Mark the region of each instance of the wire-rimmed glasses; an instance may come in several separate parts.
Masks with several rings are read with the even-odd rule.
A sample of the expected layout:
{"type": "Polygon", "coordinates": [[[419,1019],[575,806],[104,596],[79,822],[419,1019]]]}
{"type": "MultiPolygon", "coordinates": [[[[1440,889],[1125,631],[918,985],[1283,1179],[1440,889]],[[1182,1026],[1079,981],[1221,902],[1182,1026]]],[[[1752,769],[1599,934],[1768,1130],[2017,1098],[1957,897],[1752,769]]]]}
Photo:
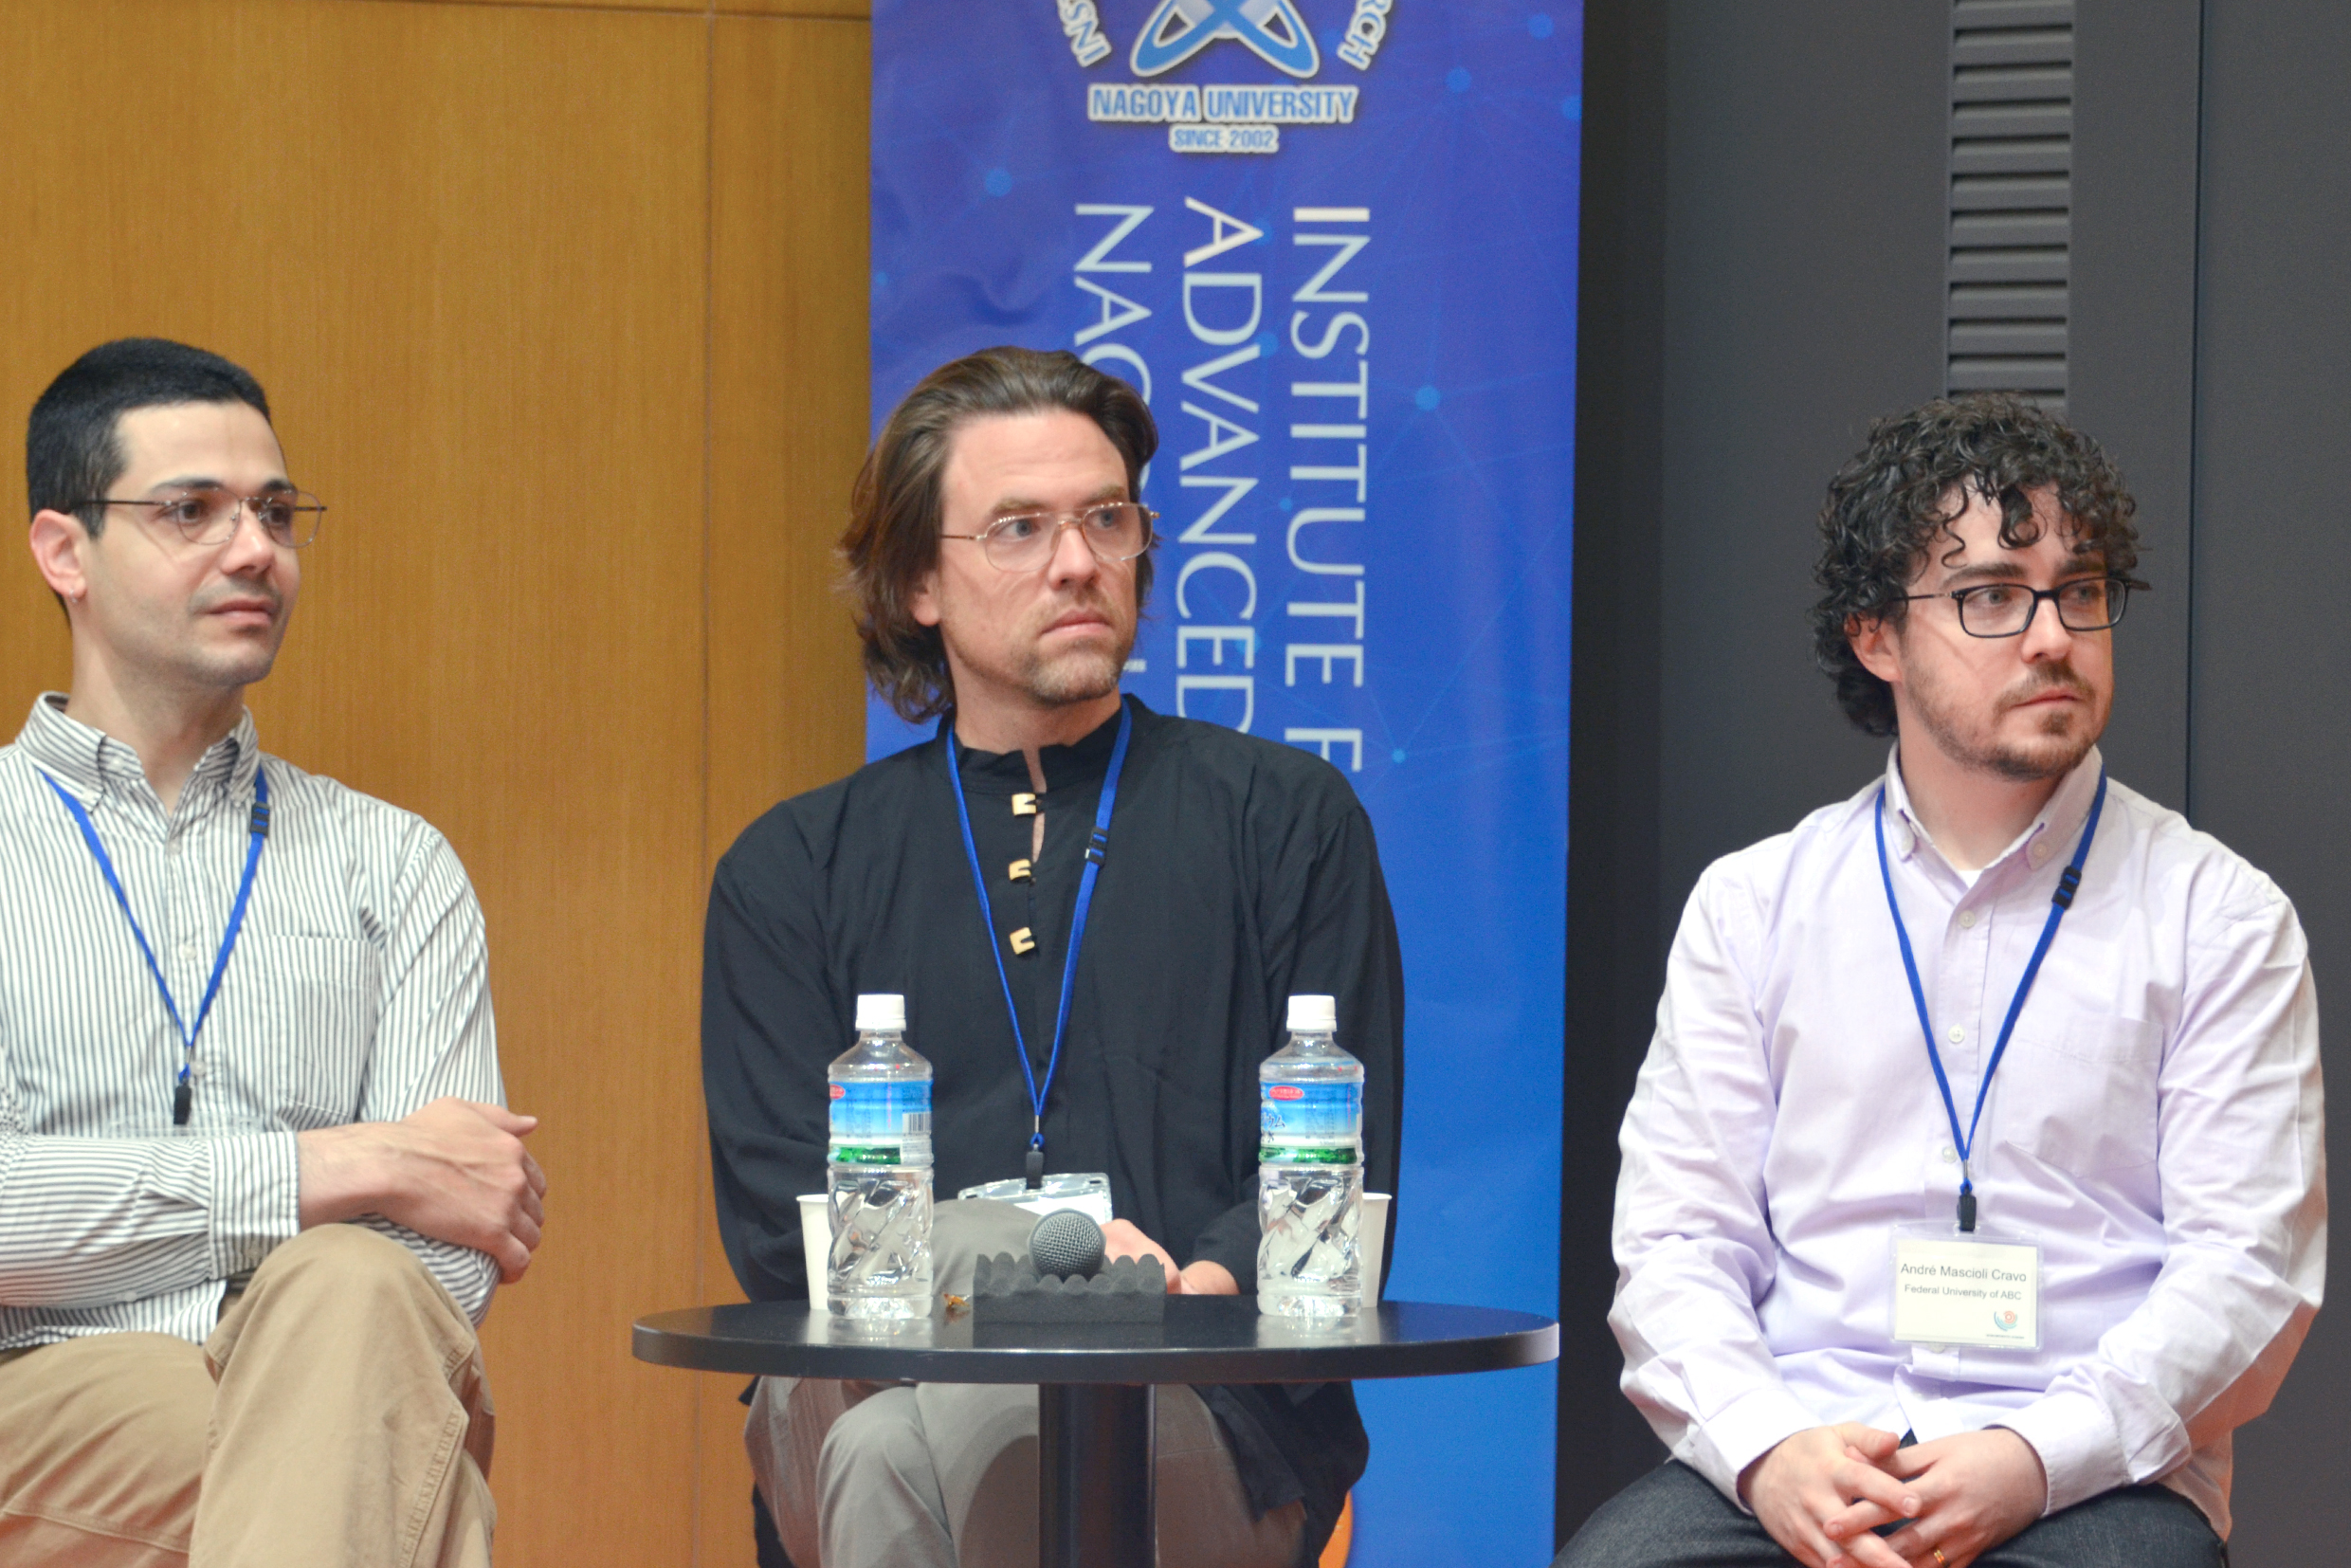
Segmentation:
{"type": "Polygon", "coordinates": [[[215,484],[177,488],[153,498],[94,498],[76,503],[74,510],[96,505],[147,506],[157,520],[173,525],[187,543],[199,548],[223,545],[234,536],[240,514],[248,509],[274,545],[299,549],[315,540],[326,506],[313,493],[291,488],[271,488],[247,497],[215,484]]]}
{"type": "Polygon", "coordinates": [[[1110,501],[1069,512],[1016,513],[997,518],[977,534],[941,534],[940,538],[978,541],[989,562],[998,570],[1014,573],[1042,570],[1050,559],[1063,528],[1075,528],[1100,563],[1111,564],[1134,558],[1149,548],[1154,539],[1152,525],[1158,514],[1134,501],[1110,501]]]}

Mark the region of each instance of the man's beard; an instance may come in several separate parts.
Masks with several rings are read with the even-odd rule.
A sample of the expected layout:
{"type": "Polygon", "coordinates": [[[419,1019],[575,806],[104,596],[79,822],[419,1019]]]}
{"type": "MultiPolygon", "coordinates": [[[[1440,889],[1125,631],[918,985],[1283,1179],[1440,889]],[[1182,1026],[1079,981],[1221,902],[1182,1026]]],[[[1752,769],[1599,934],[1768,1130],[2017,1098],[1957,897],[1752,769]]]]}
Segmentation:
{"type": "Polygon", "coordinates": [[[1119,689],[1137,635],[1134,620],[1121,621],[1117,606],[1104,594],[1095,593],[1071,603],[1057,604],[1046,615],[1048,623],[1077,609],[1101,612],[1118,639],[1107,651],[1082,647],[1050,653],[1036,646],[1034,638],[1008,668],[989,669],[972,660],[970,650],[957,645],[954,651],[1004,685],[1011,686],[1040,706],[1056,707],[1084,702],[1111,695],[1119,689]]]}
{"type": "Polygon", "coordinates": [[[1053,658],[1035,653],[1024,662],[1020,676],[1021,688],[1033,700],[1044,705],[1066,705],[1103,697],[1117,690],[1133,643],[1130,635],[1114,653],[1076,649],[1053,658]]]}
{"type": "Polygon", "coordinates": [[[2072,734],[2070,724],[2051,714],[2055,723],[2041,730],[2037,743],[2000,738],[1995,726],[1998,716],[2054,688],[2073,691],[2084,702],[2081,710],[2062,709],[2058,712],[2090,714],[2097,699],[2091,687],[2066,663],[2051,665],[1999,699],[1992,724],[1985,725],[1981,734],[1971,734],[1963,726],[1963,717],[1943,703],[1940,688],[1913,681],[1909,691],[1915,714],[1940,750],[1959,763],[2015,782],[2032,782],[2064,775],[2081,762],[2103,731],[2103,718],[2072,734]]]}
{"type": "Polygon", "coordinates": [[[1058,706],[1100,699],[1118,690],[1136,636],[1133,625],[1119,627],[1115,608],[1099,600],[1083,608],[1099,609],[1109,620],[1120,640],[1107,651],[1080,648],[1050,655],[1032,647],[1023,660],[1016,676],[1021,689],[1038,703],[1058,706]]]}

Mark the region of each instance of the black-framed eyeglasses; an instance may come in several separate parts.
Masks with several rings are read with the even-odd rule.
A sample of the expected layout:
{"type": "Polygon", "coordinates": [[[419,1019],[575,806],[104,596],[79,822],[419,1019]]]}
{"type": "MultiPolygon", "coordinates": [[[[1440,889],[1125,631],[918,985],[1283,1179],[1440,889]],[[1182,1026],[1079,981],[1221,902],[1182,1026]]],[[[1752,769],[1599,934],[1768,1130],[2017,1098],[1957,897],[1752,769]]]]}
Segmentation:
{"type": "Polygon", "coordinates": [[[89,506],[144,506],[160,521],[172,524],[187,543],[200,548],[226,544],[234,535],[240,514],[248,509],[274,545],[299,549],[315,540],[326,507],[314,494],[297,489],[270,489],[246,497],[222,486],[205,485],[180,488],[152,499],[93,498],[75,503],[74,511],[89,506]]]}
{"type": "Polygon", "coordinates": [[[1904,595],[1904,602],[1947,598],[1957,603],[1962,631],[1979,638],[2017,637],[2028,631],[2042,601],[2052,602],[2061,626],[2073,632],[2091,632],[2110,629],[2123,619],[2132,589],[2149,586],[2117,575],[2075,579],[2043,591],[2016,582],[1992,582],[1941,593],[1904,595]]]}
{"type": "Polygon", "coordinates": [[[1152,525],[1159,514],[1131,501],[1102,503],[1076,511],[1021,513],[999,517],[978,534],[941,534],[940,538],[979,542],[990,564],[1005,572],[1041,571],[1050,559],[1061,530],[1075,527],[1099,562],[1111,564],[1134,558],[1149,548],[1154,539],[1152,525]]]}

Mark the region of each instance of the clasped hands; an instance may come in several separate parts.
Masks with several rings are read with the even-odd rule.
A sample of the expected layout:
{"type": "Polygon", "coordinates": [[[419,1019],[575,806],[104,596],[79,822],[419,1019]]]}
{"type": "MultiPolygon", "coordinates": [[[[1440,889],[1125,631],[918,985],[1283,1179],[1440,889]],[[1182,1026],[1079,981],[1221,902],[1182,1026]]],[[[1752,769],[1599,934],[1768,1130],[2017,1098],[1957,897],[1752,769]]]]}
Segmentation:
{"type": "Polygon", "coordinates": [[[1896,1434],[1855,1422],[1798,1431],[1770,1449],[1742,1473],[1739,1490],[1776,1541],[1810,1568],[1966,1568],[1977,1556],[2017,1534],[2040,1517],[2048,1495],[2045,1472],[2037,1453],[2020,1435],[1996,1427],[1899,1449],[1896,1434]],[[1908,1522],[1883,1538],[1873,1531],[1901,1520],[1908,1522]]]}
{"type": "Polygon", "coordinates": [[[355,1123],[299,1134],[300,1224],[304,1229],[374,1213],[433,1239],[483,1251],[496,1261],[504,1283],[520,1279],[541,1239],[546,1176],[521,1142],[538,1121],[496,1105],[449,1097],[434,1101],[399,1121],[355,1123]]]}

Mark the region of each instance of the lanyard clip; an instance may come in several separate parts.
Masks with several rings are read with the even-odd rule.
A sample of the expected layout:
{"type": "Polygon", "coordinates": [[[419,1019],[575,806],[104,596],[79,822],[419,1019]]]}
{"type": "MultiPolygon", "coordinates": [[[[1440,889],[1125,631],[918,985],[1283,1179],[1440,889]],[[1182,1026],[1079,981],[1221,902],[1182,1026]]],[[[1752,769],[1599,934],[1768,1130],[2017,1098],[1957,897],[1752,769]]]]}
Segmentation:
{"type": "Polygon", "coordinates": [[[249,831],[252,836],[259,838],[267,836],[271,809],[265,801],[257,800],[251,808],[249,831]]]}

